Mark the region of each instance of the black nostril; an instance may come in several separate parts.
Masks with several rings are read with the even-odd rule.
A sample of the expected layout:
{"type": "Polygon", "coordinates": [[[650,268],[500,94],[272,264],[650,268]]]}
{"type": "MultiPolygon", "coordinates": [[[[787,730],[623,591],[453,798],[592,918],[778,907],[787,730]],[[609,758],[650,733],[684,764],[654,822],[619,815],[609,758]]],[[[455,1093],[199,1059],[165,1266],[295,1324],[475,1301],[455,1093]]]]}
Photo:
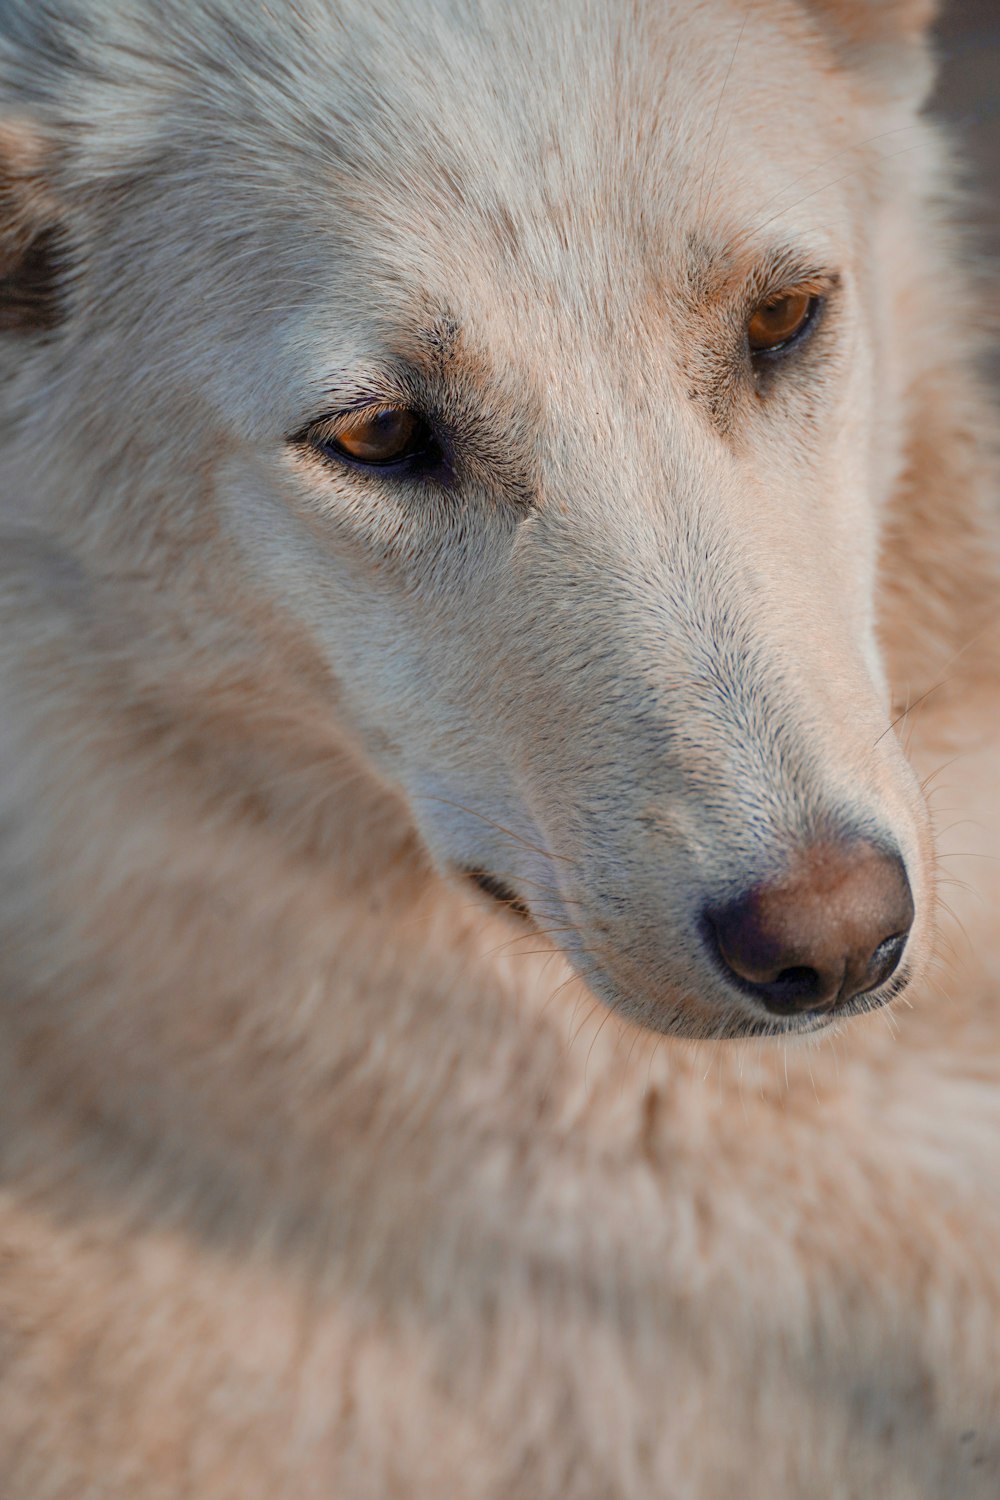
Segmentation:
{"type": "MultiPolygon", "coordinates": [[[[832,1003],[822,977],[817,970],[804,964],[782,969],[773,980],[762,982],[749,981],[737,974],[741,987],[764,1004],[765,1008],[773,1014],[786,1015],[830,1009],[832,1003]]],[[[725,966],[730,967],[723,958],[725,966]]]]}
{"type": "Polygon", "coordinates": [[[787,1004],[798,1003],[802,1000],[813,1001],[818,1000],[822,986],[822,981],[817,971],[807,966],[801,965],[787,968],[781,971],[775,980],[767,987],[771,1004],[783,1003],[787,1004]]]}
{"type": "Polygon", "coordinates": [[[798,989],[814,988],[819,982],[819,976],[815,970],[806,966],[797,966],[782,970],[777,977],[776,982],[789,990],[798,989]]]}
{"type": "Polygon", "coordinates": [[[742,895],[704,913],[706,937],[728,979],[772,1013],[781,1015],[829,1010],[851,998],[882,987],[899,966],[914,915],[912,896],[902,859],[868,840],[848,839],[813,845],[797,853],[781,879],[755,885],[742,895]]]}

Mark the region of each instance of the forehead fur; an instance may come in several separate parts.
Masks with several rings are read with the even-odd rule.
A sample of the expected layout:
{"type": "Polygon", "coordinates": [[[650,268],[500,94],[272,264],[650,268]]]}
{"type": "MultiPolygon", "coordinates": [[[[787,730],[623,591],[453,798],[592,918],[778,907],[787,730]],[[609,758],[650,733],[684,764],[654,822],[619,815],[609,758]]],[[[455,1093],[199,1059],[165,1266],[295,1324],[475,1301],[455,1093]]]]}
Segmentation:
{"type": "Polygon", "coordinates": [[[250,9],[229,3],[191,5],[178,0],[29,5],[7,5],[0,37],[0,90],[64,133],[74,182],[125,179],[168,153],[195,163],[212,154],[220,174],[235,168],[294,186],[304,210],[353,209],[352,191],[362,195],[366,218],[397,222],[399,204],[419,197],[423,223],[451,222],[457,207],[479,206],[501,242],[514,243],[521,219],[539,215],[578,236],[640,187],[651,221],[677,208],[678,183],[706,194],[721,154],[748,146],[746,135],[783,139],[793,119],[801,142],[834,127],[817,109],[807,75],[829,57],[823,40],[797,8],[774,0],[751,11],[731,0],[617,6],[602,0],[538,7],[520,0],[457,11],[444,0],[411,0],[404,27],[371,5],[297,0],[250,9]],[[725,83],[738,71],[741,114],[738,138],[730,138],[725,83]],[[512,62],[498,79],[493,62],[499,48],[512,62]]]}
{"type": "Polygon", "coordinates": [[[365,318],[364,344],[399,343],[403,325],[417,333],[448,312],[494,323],[485,336],[502,363],[518,310],[537,322],[553,313],[561,339],[576,321],[642,328],[687,282],[708,276],[735,241],[754,253],[753,228],[762,225],[761,254],[782,239],[784,207],[801,177],[871,133],[822,33],[799,6],[776,0],[748,8],[737,0],[650,0],[623,7],[606,0],[578,0],[541,7],[523,0],[457,9],[446,0],[411,0],[403,27],[375,5],[288,0],[250,9],[226,0],[106,0],[87,6],[19,1],[8,7],[0,57],[0,86],[63,144],[54,157],[55,189],[74,211],[91,280],[86,315],[106,325],[130,305],[146,362],[158,359],[145,328],[206,316],[206,289],[218,309],[252,298],[257,332],[299,305],[336,308],[342,337],[345,315],[365,318]],[[187,227],[196,216],[199,227],[195,267],[187,227]],[[497,76],[497,51],[512,61],[497,76]],[[812,87],[818,69],[828,87],[812,87]]]}
{"type": "Polygon", "coordinates": [[[104,0],[93,6],[13,0],[0,41],[0,88],[54,140],[51,190],[71,223],[81,333],[93,342],[118,334],[117,369],[135,386],[173,387],[174,350],[185,344],[183,378],[222,391],[229,421],[292,423],[321,398],[325,382],[419,341],[445,317],[469,332],[463,352],[488,351],[494,386],[504,368],[523,384],[529,364],[578,377],[578,354],[629,339],[655,364],[666,342],[683,343],[688,289],[704,302],[720,279],[734,282],[790,244],[809,262],[834,264],[849,256],[874,164],[863,143],[878,131],[807,9],[783,0],[745,6],[741,0],[639,0],[625,8],[606,0],[565,0],[541,8],[522,0],[457,8],[446,0],[412,0],[404,27],[367,3],[285,0],[251,11],[232,0],[104,0]],[[275,353],[297,349],[276,381],[275,353]],[[495,57],[513,59],[498,76],[495,57]]]}

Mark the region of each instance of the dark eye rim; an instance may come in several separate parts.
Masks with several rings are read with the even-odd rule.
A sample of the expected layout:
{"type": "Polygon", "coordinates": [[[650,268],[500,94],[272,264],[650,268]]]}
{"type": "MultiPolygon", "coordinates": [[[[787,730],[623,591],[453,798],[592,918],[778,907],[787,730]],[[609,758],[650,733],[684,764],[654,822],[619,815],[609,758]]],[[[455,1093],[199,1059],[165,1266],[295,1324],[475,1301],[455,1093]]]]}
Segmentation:
{"type": "Polygon", "coordinates": [[[434,423],[416,408],[398,408],[408,410],[417,420],[418,444],[396,458],[383,461],[370,461],[359,458],[336,446],[336,431],[324,433],[324,429],[334,428],[369,411],[386,410],[385,403],[372,403],[326,414],[310,421],[290,438],[292,444],[313,454],[332,467],[374,477],[446,478],[450,473],[445,444],[434,423]]]}
{"type": "MultiPolygon", "coordinates": [[[[780,343],[768,348],[754,349],[750,343],[749,324],[759,307],[767,304],[759,303],[747,320],[744,335],[748,357],[754,366],[762,366],[781,361],[811,338],[822,320],[828,301],[828,294],[814,290],[810,295],[807,311],[803,321],[796,330],[780,343]]],[[[789,288],[789,295],[797,289],[789,288]]]]}

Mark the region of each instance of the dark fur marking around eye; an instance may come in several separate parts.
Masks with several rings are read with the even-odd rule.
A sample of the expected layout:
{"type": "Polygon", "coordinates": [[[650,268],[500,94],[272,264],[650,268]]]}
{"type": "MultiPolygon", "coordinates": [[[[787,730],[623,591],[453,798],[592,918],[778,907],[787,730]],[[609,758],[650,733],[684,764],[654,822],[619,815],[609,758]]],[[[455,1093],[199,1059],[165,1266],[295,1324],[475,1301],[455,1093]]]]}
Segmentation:
{"type": "Polygon", "coordinates": [[[417,342],[431,366],[438,373],[444,372],[455,358],[461,344],[461,328],[458,320],[448,313],[443,313],[426,327],[420,330],[417,335],[417,342]]]}
{"type": "Polygon", "coordinates": [[[466,874],[482,891],[507,909],[511,914],[527,920],[531,919],[530,910],[511,888],[487,872],[474,870],[467,870],[466,874]]]}

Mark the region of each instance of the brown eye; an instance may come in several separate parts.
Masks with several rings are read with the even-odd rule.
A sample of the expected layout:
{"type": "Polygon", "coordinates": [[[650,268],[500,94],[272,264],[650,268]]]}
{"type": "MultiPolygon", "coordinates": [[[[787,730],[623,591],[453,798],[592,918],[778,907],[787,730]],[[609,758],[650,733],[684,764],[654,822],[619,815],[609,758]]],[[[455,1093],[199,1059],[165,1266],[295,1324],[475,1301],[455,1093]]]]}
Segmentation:
{"type": "Polygon", "coordinates": [[[361,412],[339,426],[335,434],[325,439],[321,447],[362,464],[379,465],[393,465],[424,454],[432,442],[428,426],[413,412],[403,408],[388,408],[380,410],[361,412]]]}
{"type": "Polygon", "coordinates": [[[775,352],[793,343],[805,330],[812,320],[819,306],[820,299],[808,290],[792,290],[759,306],[748,323],[748,340],[751,354],[775,352]]]}

